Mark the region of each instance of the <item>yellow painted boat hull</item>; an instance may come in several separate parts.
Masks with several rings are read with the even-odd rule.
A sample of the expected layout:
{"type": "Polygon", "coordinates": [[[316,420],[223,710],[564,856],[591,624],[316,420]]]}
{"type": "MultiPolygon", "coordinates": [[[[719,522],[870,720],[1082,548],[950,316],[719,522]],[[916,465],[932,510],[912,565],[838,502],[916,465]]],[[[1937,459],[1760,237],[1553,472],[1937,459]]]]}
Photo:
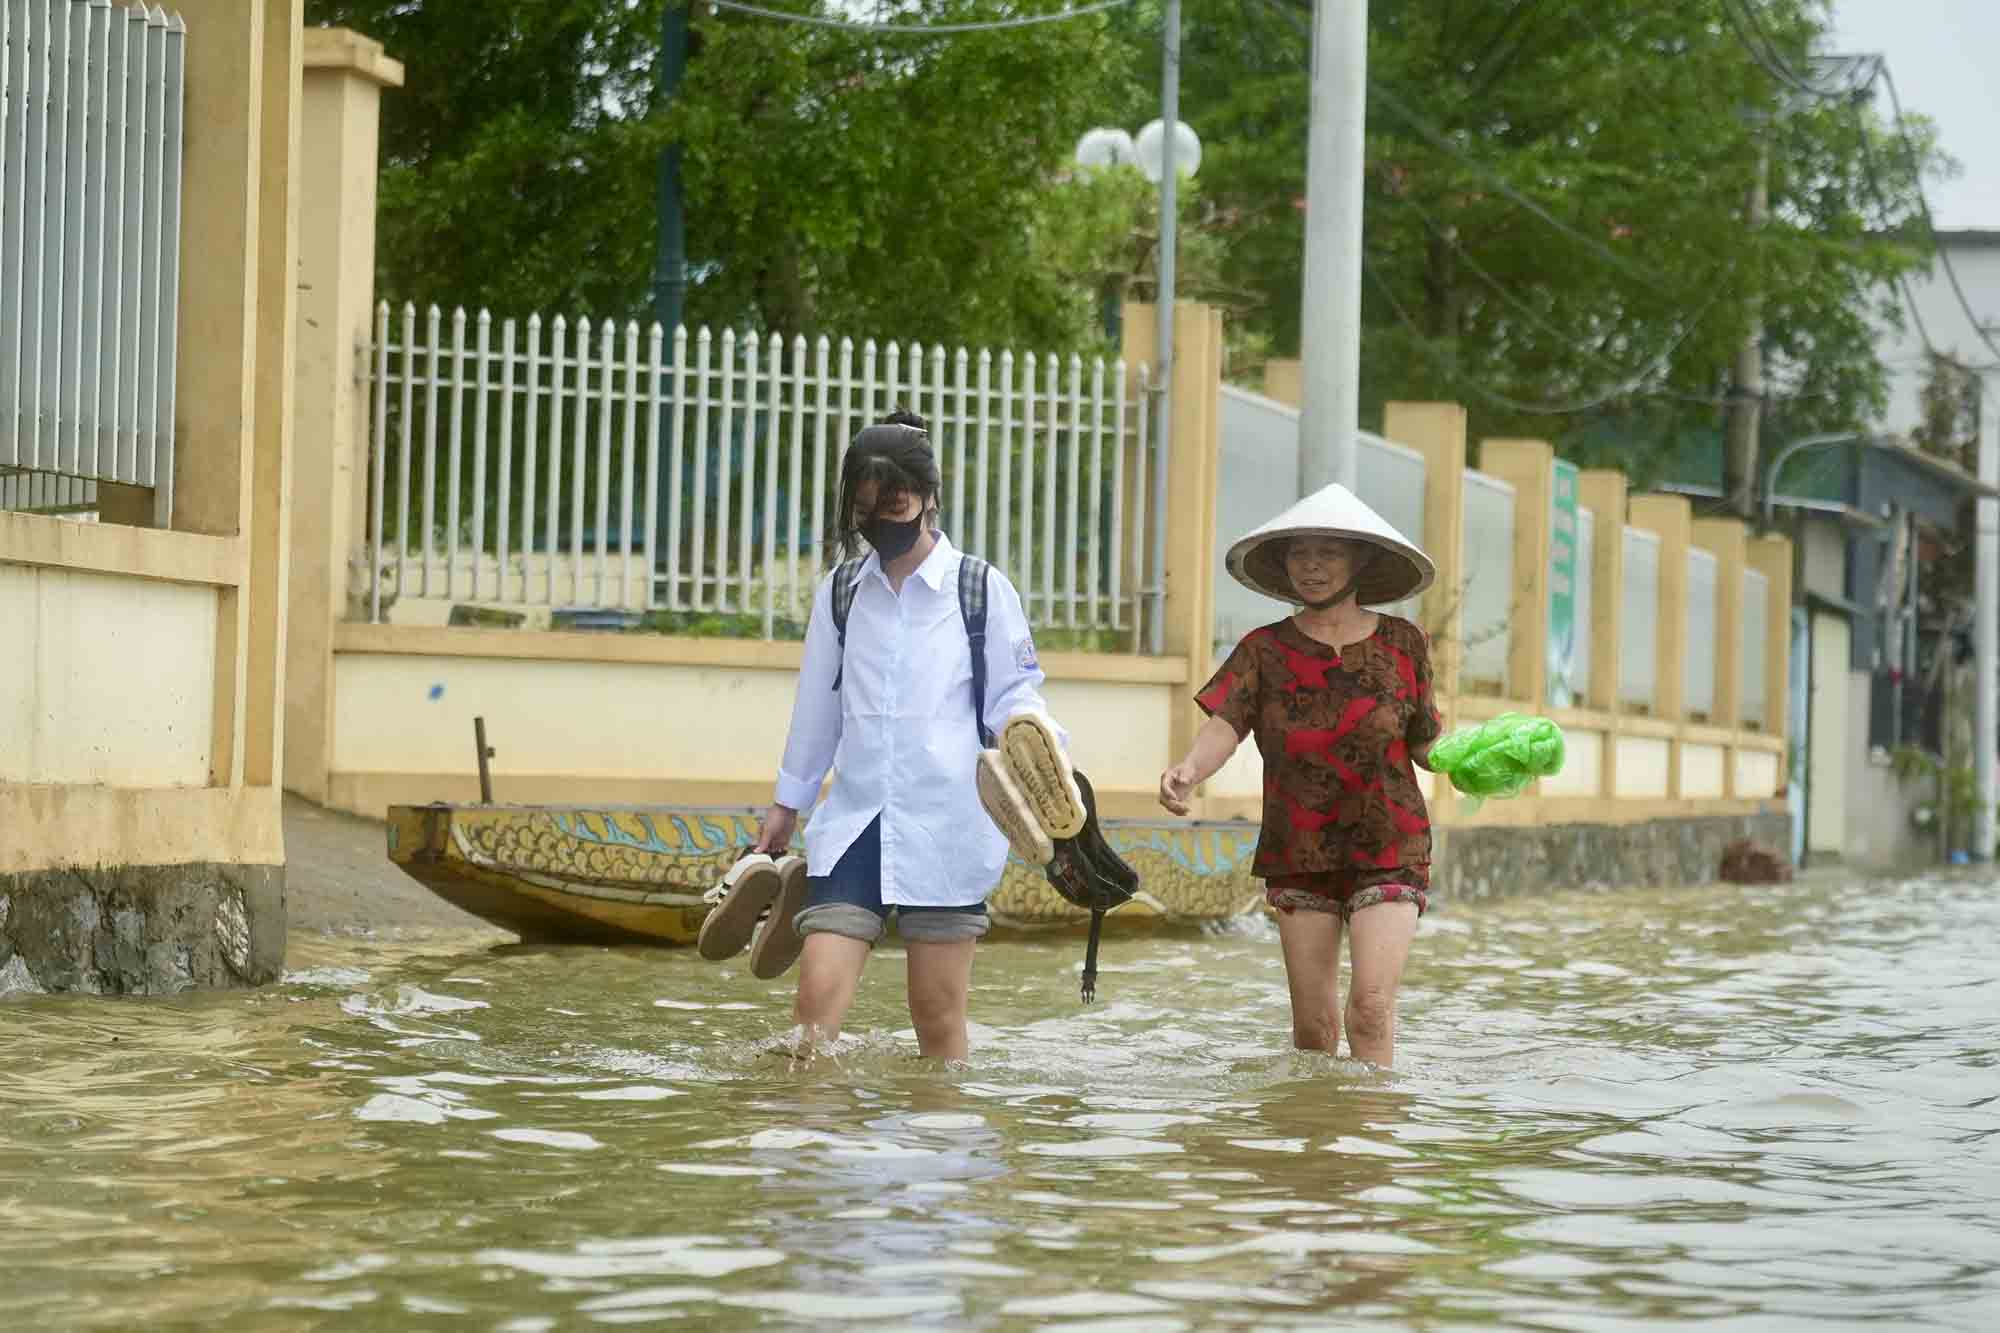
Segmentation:
{"type": "MultiPolygon", "coordinates": [[[[761,812],[742,808],[458,805],[392,806],[387,835],[390,860],[448,902],[526,939],[679,945],[693,943],[709,908],[702,896],[756,839],[761,812]]],[[[1135,899],[1106,917],[1109,926],[1206,924],[1228,920],[1261,907],[1263,889],[1248,873],[1258,830],[1250,823],[1106,821],[1105,837],[1140,874],[1141,888],[1135,899]]],[[[1089,915],[1059,898],[1038,869],[1010,857],[1002,879],[988,899],[988,912],[1001,930],[1058,928],[1087,922],[1089,915]]]]}

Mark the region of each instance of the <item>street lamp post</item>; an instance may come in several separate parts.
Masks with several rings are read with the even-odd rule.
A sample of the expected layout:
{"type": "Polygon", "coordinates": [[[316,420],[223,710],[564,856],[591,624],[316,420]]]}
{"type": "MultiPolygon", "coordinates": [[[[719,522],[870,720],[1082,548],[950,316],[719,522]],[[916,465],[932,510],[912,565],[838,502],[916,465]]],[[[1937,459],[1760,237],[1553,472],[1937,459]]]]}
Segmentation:
{"type": "Polygon", "coordinates": [[[1160,239],[1157,256],[1157,351],[1151,384],[1155,425],[1152,436],[1153,503],[1150,538],[1152,577],[1143,587],[1148,609],[1147,650],[1156,656],[1164,651],[1164,587],[1167,474],[1171,453],[1172,402],[1171,398],[1179,178],[1195,176],[1201,160],[1201,141],[1191,128],[1177,119],[1179,2],[1168,0],[1162,118],[1146,124],[1136,137],[1116,128],[1095,128],[1079,139],[1074,158],[1084,168],[1135,165],[1160,189],[1160,239]]]}

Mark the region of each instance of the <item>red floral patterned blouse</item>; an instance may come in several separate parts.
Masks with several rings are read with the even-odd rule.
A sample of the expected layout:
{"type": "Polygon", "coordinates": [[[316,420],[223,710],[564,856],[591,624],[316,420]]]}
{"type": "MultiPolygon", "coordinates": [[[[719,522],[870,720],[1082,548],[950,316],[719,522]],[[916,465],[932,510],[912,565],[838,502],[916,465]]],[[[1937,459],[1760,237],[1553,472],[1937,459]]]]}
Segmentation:
{"type": "Polygon", "coordinates": [[[1205,713],[1226,719],[1242,737],[1254,733],[1264,766],[1263,823],[1252,873],[1262,878],[1429,865],[1431,849],[1430,823],[1411,757],[1441,734],[1442,722],[1434,702],[1427,638],[1417,626],[1401,618],[1379,614],[1375,633],[1339,652],[1305,634],[1289,618],[1252,631],[1195,698],[1205,713]]]}

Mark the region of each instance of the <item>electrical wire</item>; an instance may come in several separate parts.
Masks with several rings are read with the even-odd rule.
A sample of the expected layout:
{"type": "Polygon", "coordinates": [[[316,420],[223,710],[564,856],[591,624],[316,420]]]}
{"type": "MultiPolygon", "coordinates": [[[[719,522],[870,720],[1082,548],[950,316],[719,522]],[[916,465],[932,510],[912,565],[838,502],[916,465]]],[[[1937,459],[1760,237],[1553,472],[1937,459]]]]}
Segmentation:
{"type": "Polygon", "coordinates": [[[875,23],[800,14],[764,8],[734,0],[700,0],[708,6],[773,20],[831,29],[897,36],[942,36],[1015,29],[1079,18],[1131,4],[1134,0],[1104,0],[1054,13],[980,22],[931,24],[901,23],[875,23]]]}
{"type": "MultiPolygon", "coordinates": [[[[1574,346],[1583,342],[1576,334],[1559,326],[1480,265],[1458,239],[1415,200],[1404,195],[1393,201],[1416,212],[1428,231],[1451,248],[1468,269],[1489,287],[1503,303],[1517,311],[1533,325],[1562,343],[1574,346]]],[[[1707,406],[1722,406],[1733,400],[1728,398],[1690,393],[1662,387],[1651,391],[1646,395],[1707,406]]],[[[1643,375],[1654,373],[1686,337],[1682,334],[1666,352],[1649,360],[1643,375]]],[[[1624,373],[1603,352],[1591,351],[1588,356],[1598,364],[1617,373],[1624,373]]]]}
{"type": "Polygon", "coordinates": [[[1671,345],[1645,369],[1617,386],[1586,398],[1562,403],[1530,403],[1501,394],[1449,364],[1443,364],[1429,340],[1394,294],[1388,283],[1364,253],[1363,268],[1400,322],[1419,339],[1421,349],[1439,363],[1455,381],[1489,402],[1504,409],[1531,415],[1556,416],[1586,415],[1624,398],[1662,396],[1647,388],[1647,382],[1670,362],[1672,356],[1692,335],[1708,308],[1697,311],[1671,345]]]}
{"type": "Polygon", "coordinates": [[[1751,0],[1722,0],[1722,9],[1739,42],[1761,68],[1773,78],[1793,91],[1816,100],[1841,101],[1850,99],[1872,87],[1880,58],[1861,57],[1831,58],[1824,63],[1844,66],[1844,79],[1838,84],[1822,82],[1812,73],[1801,73],[1788,64],[1782,55],[1778,41],[1764,25],[1751,0]]]}
{"type": "MultiPolygon", "coordinates": [[[[1498,171],[1472,157],[1385,87],[1371,79],[1367,95],[1391,111],[1417,135],[1470,170],[1501,195],[1651,289],[1671,297],[1676,289],[1667,279],[1562,220],[1507,181],[1498,171]]],[[[1266,4],[1284,14],[1297,32],[1310,39],[1288,10],[1294,7],[1279,0],[1265,0],[1266,4]]]]}
{"type": "Polygon", "coordinates": [[[1884,60],[1880,66],[1880,77],[1888,89],[1895,118],[1896,131],[1903,144],[1909,168],[1917,184],[1916,192],[1920,213],[1938,260],[1968,324],[1996,361],[2000,363],[2000,345],[1996,345],[1985,326],[1973,311],[1968,298],[1947,250],[1939,241],[1937,230],[1918,172],[1918,157],[1906,129],[1904,112],[1896,84],[1884,60]]]}

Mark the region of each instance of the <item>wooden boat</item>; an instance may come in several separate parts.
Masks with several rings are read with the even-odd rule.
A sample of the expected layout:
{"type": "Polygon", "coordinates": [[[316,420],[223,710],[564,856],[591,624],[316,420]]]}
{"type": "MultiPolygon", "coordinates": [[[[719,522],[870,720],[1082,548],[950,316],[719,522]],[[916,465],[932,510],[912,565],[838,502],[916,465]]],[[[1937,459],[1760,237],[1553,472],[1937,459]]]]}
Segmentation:
{"type": "MultiPolygon", "coordinates": [[[[709,908],[702,897],[756,838],[761,812],[753,809],[653,806],[430,805],[398,805],[389,810],[388,855],[395,864],[448,902],[527,939],[680,945],[692,943],[709,908]]],[[[1106,820],[1106,838],[1141,875],[1139,896],[1106,918],[1113,930],[1145,924],[1199,924],[1225,921],[1261,906],[1261,886],[1248,875],[1258,828],[1250,823],[1106,820]]],[[[1089,916],[1056,896],[1038,869],[1010,857],[1001,883],[987,901],[996,928],[1020,930],[1087,924],[1089,916]]]]}

